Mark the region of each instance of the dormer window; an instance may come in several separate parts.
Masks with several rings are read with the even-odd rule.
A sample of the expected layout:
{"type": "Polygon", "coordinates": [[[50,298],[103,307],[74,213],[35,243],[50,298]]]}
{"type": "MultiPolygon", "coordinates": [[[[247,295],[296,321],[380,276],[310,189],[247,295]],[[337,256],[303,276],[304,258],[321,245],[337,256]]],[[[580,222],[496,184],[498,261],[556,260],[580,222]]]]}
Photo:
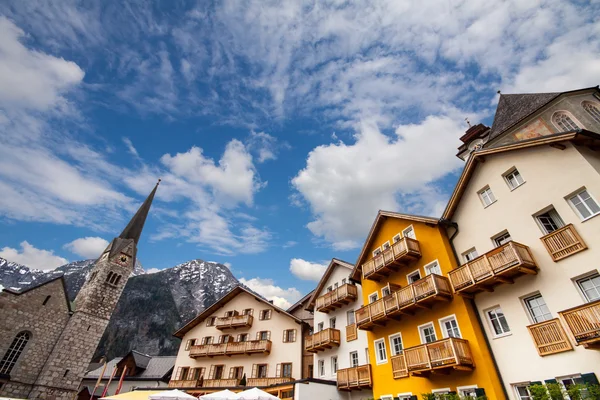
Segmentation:
{"type": "Polygon", "coordinates": [[[560,132],[563,132],[580,129],[580,128],[571,115],[571,114],[565,111],[557,111],[552,117],[552,121],[557,128],[558,128],[560,132]]]}
{"type": "Polygon", "coordinates": [[[582,105],[584,109],[596,122],[600,123],[600,107],[597,103],[589,101],[583,101],[582,105]]]}

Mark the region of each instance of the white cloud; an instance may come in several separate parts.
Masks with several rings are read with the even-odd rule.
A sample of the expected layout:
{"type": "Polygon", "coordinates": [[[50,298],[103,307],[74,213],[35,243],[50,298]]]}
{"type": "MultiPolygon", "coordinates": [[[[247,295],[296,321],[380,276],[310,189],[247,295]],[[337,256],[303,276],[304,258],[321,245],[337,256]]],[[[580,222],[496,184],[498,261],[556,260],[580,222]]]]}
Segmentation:
{"type": "Polygon", "coordinates": [[[320,146],[309,153],[306,165],[292,180],[292,184],[310,205],[314,218],[308,225],[312,233],[332,243],[335,249],[349,249],[359,246],[359,240],[363,238],[379,209],[392,210],[401,209],[405,212],[432,214],[440,211],[440,205],[447,199],[432,186],[435,181],[458,169],[462,164],[454,155],[456,139],[464,130],[460,118],[429,116],[420,124],[400,125],[395,132],[395,137],[390,137],[381,133],[375,124],[367,121],[361,122],[353,144],[338,143],[320,146]]]}
{"type": "Polygon", "coordinates": [[[135,158],[139,158],[139,154],[137,150],[134,146],[132,142],[129,138],[125,137],[122,138],[122,139],[126,146],[130,154],[134,156],[135,158]]]}
{"type": "Polygon", "coordinates": [[[281,246],[284,248],[290,248],[295,246],[299,243],[296,241],[291,240],[286,242],[281,246]]]}
{"type": "Polygon", "coordinates": [[[145,273],[148,274],[152,274],[162,271],[161,269],[155,268],[152,268],[145,270],[145,273]]]}
{"type": "Polygon", "coordinates": [[[306,261],[306,260],[296,258],[292,258],[290,262],[290,271],[292,274],[300,279],[314,281],[318,282],[322,277],[324,273],[327,268],[328,264],[324,264],[306,261]]]}
{"type": "MultiPolygon", "coordinates": [[[[263,132],[259,132],[251,131],[250,135],[247,141],[247,145],[248,149],[256,153],[258,162],[263,163],[269,160],[273,160],[277,159],[279,149],[281,146],[275,137],[263,132]]],[[[285,147],[289,146],[283,145],[285,147]]]]}
{"type": "Polygon", "coordinates": [[[21,250],[9,247],[5,247],[0,250],[0,256],[10,261],[18,263],[34,269],[45,270],[52,270],[69,262],[68,260],[62,257],[55,255],[53,251],[38,249],[26,241],[20,243],[21,250]]]}
{"type": "Polygon", "coordinates": [[[92,259],[98,258],[101,254],[103,250],[105,250],[109,243],[108,241],[100,237],[85,237],[76,239],[71,242],[64,245],[63,248],[64,248],[79,256],[92,259]]]}
{"type": "Polygon", "coordinates": [[[232,268],[232,263],[228,262],[226,262],[222,264],[225,265],[230,271],[232,268]]]}
{"type": "Polygon", "coordinates": [[[239,280],[240,282],[267,299],[273,301],[275,305],[284,309],[288,308],[302,297],[302,295],[298,289],[294,288],[283,288],[275,285],[273,279],[265,279],[256,277],[256,278],[247,279],[243,278],[239,280]]]}

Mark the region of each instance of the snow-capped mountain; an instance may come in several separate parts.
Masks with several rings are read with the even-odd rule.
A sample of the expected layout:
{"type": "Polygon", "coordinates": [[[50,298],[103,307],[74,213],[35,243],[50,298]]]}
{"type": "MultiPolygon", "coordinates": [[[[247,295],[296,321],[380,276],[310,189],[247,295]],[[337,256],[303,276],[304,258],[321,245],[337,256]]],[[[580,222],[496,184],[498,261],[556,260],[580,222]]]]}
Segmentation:
{"type": "MultiPolygon", "coordinates": [[[[179,346],[179,340],[171,336],[176,330],[239,283],[228,268],[222,264],[195,259],[155,273],[145,273],[139,261],[126,286],[95,355],[105,355],[110,358],[120,356],[133,349],[149,354],[164,355],[175,355],[179,346]]],[[[51,271],[32,270],[25,266],[0,258],[0,285],[15,290],[23,289],[31,285],[37,285],[63,273],[71,300],[75,298],[77,293],[83,284],[95,260],[86,260],[69,263],[51,271]]]]}

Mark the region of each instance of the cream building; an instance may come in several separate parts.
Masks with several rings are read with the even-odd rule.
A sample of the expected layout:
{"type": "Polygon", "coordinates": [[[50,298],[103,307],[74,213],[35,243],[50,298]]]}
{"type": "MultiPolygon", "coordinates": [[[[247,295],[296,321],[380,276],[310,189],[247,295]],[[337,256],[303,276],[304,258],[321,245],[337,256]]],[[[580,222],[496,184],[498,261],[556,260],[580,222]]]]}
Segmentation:
{"type": "Polygon", "coordinates": [[[309,301],[308,309],[314,312],[314,333],[305,339],[305,346],[306,350],[314,353],[314,363],[313,378],[336,381],[340,399],[365,399],[372,398],[372,379],[368,356],[368,344],[366,332],[357,329],[354,311],[362,306],[362,298],[361,287],[351,282],[349,277],[354,267],[352,264],[333,258],[309,301]]]}
{"type": "Polygon", "coordinates": [[[454,248],[463,265],[448,274],[455,292],[474,301],[488,338],[508,396],[513,399],[529,400],[528,386],[533,383],[560,382],[565,388],[574,383],[597,383],[600,371],[600,250],[597,246],[600,236],[600,152],[600,108],[600,94],[597,87],[573,92],[502,96],[500,100],[492,129],[477,125],[458,154],[469,159],[443,216],[454,248]]]}
{"type": "Polygon", "coordinates": [[[189,393],[198,394],[229,388],[237,388],[246,376],[246,386],[270,387],[275,385],[272,392],[283,398],[293,398],[293,385],[287,383],[301,379],[303,367],[302,363],[303,337],[308,325],[301,320],[241,286],[237,286],[174,334],[183,340],[178,352],[173,375],[169,387],[185,388],[189,393]]]}

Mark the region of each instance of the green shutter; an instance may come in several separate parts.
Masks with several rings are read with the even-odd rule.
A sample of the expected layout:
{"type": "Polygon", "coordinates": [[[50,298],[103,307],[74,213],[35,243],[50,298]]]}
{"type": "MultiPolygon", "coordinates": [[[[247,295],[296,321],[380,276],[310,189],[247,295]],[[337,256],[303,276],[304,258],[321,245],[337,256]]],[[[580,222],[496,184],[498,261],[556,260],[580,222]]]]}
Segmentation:
{"type": "Polygon", "coordinates": [[[542,382],[540,381],[532,381],[534,382],[530,382],[530,386],[537,385],[542,385],[542,382]]]}
{"type": "Polygon", "coordinates": [[[557,383],[557,380],[555,379],[546,379],[548,380],[543,381],[547,384],[557,383]]]}
{"type": "Polygon", "coordinates": [[[485,396],[485,389],[483,388],[475,388],[475,393],[477,397],[480,397],[485,396]]]}
{"type": "Polygon", "coordinates": [[[581,374],[581,377],[584,382],[585,383],[591,385],[597,385],[600,383],[599,382],[594,372],[591,373],[581,374]]]}

